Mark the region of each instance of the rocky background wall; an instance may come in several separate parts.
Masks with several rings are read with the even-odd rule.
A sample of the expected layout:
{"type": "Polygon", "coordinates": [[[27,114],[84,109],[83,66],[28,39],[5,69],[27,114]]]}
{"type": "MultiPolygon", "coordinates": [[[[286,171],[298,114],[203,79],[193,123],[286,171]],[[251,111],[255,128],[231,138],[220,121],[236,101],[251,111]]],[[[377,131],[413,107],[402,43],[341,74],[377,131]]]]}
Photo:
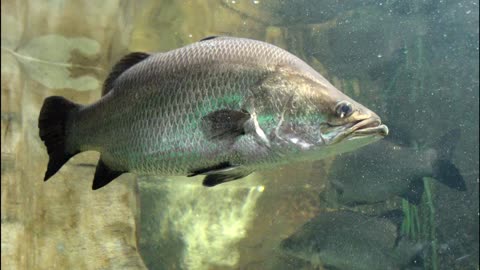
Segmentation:
{"type": "Polygon", "coordinates": [[[48,159],[45,149],[38,137],[38,114],[44,98],[51,95],[61,95],[81,103],[87,103],[99,98],[101,85],[111,63],[127,50],[130,40],[134,15],[134,6],[127,1],[103,1],[99,2],[73,1],[1,1],[2,30],[1,35],[1,137],[2,145],[1,158],[2,162],[1,179],[1,269],[146,269],[138,253],[135,221],[138,205],[135,183],[132,176],[125,176],[107,191],[91,192],[92,167],[82,167],[82,163],[95,163],[98,157],[96,153],[84,153],[72,159],[51,181],[44,183],[43,177],[48,159]]]}

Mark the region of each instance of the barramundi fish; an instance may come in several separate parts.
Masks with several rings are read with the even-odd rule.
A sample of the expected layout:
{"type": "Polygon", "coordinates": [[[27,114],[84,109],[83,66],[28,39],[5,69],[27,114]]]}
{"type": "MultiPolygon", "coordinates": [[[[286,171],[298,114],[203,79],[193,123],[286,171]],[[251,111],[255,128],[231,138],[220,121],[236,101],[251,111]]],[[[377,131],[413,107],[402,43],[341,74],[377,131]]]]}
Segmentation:
{"type": "Polygon", "coordinates": [[[244,38],[224,37],[208,37],[198,42],[168,52],[156,53],[134,52],[124,57],[114,66],[103,87],[103,95],[100,100],[88,105],[80,105],[59,96],[52,96],[45,99],[39,117],[39,134],[46,146],[49,156],[49,161],[44,180],[48,180],[73,156],[83,151],[92,150],[100,152],[100,159],[97,165],[93,183],[93,189],[101,188],[122,174],[128,172],[141,175],[186,176],[206,175],[203,181],[204,186],[212,186],[244,177],[256,170],[297,161],[319,159],[335,154],[353,150],[382,138],[388,133],[388,129],[375,113],[345,95],[301,59],[282,49],[267,43],[244,38]]]}
{"type": "Polygon", "coordinates": [[[316,268],[342,270],[390,270],[423,269],[422,251],[427,247],[425,243],[415,243],[402,236],[398,233],[398,223],[401,218],[398,214],[399,210],[394,210],[381,216],[370,216],[356,212],[348,211],[323,212],[306,223],[293,234],[280,243],[280,250],[287,255],[306,261],[316,268]]]}
{"type": "Polygon", "coordinates": [[[399,196],[414,204],[420,204],[424,190],[423,177],[432,177],[440,183],[459,191],[466,191],[466,184],[459,170],[452,161],[456,145],[460,138],[460,129],[453,129],[442,136],[430,145],[423,147],[417,147],[403,143],[392,141],[388,138],[372,145],[363,148],[355,152],[339,156],[331,166],[328,176],[330,183],[329,188],[321,195],[326,201],[351,206],[376,203],[385,201],[395,196],[399,196]]]}

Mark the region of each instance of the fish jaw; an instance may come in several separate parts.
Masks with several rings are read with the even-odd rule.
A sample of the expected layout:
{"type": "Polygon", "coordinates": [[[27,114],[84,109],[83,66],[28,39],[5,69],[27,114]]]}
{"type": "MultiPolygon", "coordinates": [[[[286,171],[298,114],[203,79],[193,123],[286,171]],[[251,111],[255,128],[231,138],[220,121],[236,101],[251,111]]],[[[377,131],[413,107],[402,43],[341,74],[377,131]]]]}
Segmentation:
{"type": "Polygon", "coordinates": [[[364,120],[350,126],[343,126],[335,127],[327,133],[320,132],[318,141],[306,147],[302,144],[298,144],[295,148],[300,149],[301,156],[296,156],[301,160],[318,160],[344,153],[353,151],[382,139],[388,134],[388,127],[378,121],[364,120]]]}
{"type": "Polygon", "coordinates": [[[382,139],[388,134],[388,127],[382,124],[375,126],[365,126],[369,122],[365,122],[355,127],[336,127],[327,134],[319,131],[313,136],[306,138],[298,134],[291,133],[278,136],[273,132],[270,137],[272,147],[268,149],[282,158],[277,162],[284,163],[288,163],[292,161],[309,161],[318,160],[344,153],[353,151],[382,139]],[[312,137],[320,138],[314,141],[312,137]]]}
{"type": "Polygon", "coordinates": [[[321,139],[325,144],[330,145],[337,144],[345,140],[353,140],[366,137],[372,137],[380,139],[388,135],[389,131],[388,127],[386,125],[382,124],[380,119],[377,115],[376,117],[372,117],[355,122],[340,126],[332,126],[328,124],[321,126],[321,134],[324,134],[321,139]]]}

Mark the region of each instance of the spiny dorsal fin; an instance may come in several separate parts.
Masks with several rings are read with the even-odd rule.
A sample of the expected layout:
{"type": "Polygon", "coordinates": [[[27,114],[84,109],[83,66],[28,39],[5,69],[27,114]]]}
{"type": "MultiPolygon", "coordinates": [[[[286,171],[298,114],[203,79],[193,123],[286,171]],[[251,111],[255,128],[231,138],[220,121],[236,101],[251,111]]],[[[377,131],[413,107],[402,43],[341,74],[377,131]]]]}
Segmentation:
{"type": "Polygon", "coordinates": [[[208,36],[198,41],[201,42],[211,40],[216,39],[214,40],[221,39],[234,39],[234,37],[223,35],[211,35],[213,36],[208,36]]]}
{"type": "Polygon", "coordinates": [[[208,36],[204,38],[198,41],[201,41],[199,42],[215,39],[223,36],[208,36]]]}
{"type": "Polygon", "coordinates": [[[102,97],[106,94],[113,88],[113,84],[116,79],[125,71],[136,64],[144,60],[150,56],[150,54],[142,52],[133,52],[128,54],[119,60],[112,68],[110,73],[104,83],[102,93],[102,97]]]}

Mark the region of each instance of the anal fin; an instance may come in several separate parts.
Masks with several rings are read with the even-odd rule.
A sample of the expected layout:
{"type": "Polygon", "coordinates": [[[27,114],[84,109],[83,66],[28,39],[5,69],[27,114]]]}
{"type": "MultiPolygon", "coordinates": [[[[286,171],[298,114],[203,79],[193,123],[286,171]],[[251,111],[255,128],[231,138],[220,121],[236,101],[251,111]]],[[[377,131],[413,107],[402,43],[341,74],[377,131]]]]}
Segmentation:
{"type": "Polygon", "coordinates": [[[96,190],[103,187],[108,184],[123,173],[126,173],[126,171],[118,171],[110,169],[104,162],[100,159],[97,165],[96,169],[92,186],[92,190],[96,190]]]}
{"type": "Polygon", "coordinates": [[[221,171],[228,170],[236,167],[232,165],[231,166],[230,162],[222,162],[213,166],[202,168],[191,171],[188,177],[191,177],[203,174],[207,174],[214,173],[218,171],[221,171]]]}
{"type": "Polygon", "coordinates": [[[408,187],[408,189],[404,193],[399,195],[401,197],[405,199],[410,203],[415,205],[419,205],[421,203],[423,192],[424,194],[424,184],[422,178],[418,178],[414,180],[413,180],[408,187]]]}

